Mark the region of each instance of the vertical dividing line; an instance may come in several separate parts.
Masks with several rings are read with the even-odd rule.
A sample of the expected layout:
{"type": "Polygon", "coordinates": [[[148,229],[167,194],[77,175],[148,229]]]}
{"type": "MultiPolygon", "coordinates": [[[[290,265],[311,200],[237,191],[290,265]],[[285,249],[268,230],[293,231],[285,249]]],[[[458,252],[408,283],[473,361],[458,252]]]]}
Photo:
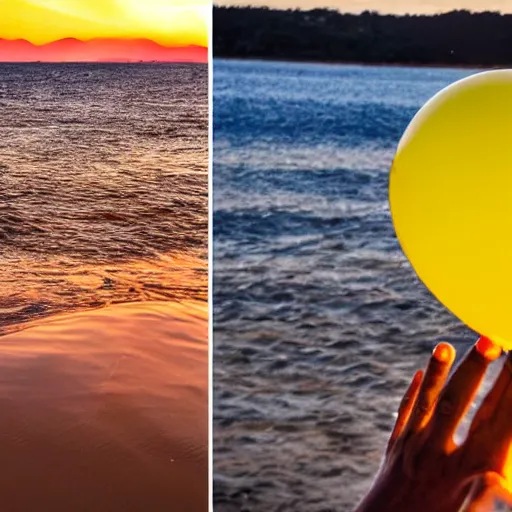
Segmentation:
{"type": "Polygon", "coordinates": [[[209,511],[213,512],[213,299],[213,191],[213,5],[210,5],[210,16],[208,20],[208,94],[209,116],[208,128],[209,132],[208,140],[209,142],[208,155],[209,159],[208,164],[208,328],[208,359],[209,363],[208,380],[208,409],[209,415],[208,426],[208,443],[209,507],[209,511]]]}

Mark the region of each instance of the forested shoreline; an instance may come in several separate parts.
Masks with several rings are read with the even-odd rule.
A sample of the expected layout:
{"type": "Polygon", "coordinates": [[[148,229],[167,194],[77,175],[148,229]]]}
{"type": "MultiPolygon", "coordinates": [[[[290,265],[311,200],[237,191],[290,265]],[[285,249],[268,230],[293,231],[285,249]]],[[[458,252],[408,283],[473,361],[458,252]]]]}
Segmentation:
{"type": "Polygon", "coordinates": [[[345,14],[330,9],[298,10],[277,10],[266,8],[244,7],[215,7],[213,11],[213,51],[215,57],[250,59],[262,59],[373,64],[503,67],[512,65],[512,15],[495,12],[473,13],[463,10],[436,15],[413,15],[395,16],[366,11],[360,14],[345,14]]]}

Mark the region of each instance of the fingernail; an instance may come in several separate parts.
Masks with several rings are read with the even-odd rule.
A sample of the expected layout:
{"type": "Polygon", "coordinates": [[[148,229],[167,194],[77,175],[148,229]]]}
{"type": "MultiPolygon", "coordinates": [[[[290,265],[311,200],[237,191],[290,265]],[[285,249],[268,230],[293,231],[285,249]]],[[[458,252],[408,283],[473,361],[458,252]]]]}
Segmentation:
{"type": "Polygon", "coordinates": [[[476,344],[476,348],[479,353],[488,360],[492,361],[496,359],[500,356],[502,352],[502,348],[494,343],[488,338],[482,335],[478,340],[476,344]]]}
{"type": "Polygon", "coordinates": [[[448,363],[452,359],[454,348],[449,344],[444,342],[439,344],[435,347],[433,353],[433,357],[442,363],[448,363]]]}

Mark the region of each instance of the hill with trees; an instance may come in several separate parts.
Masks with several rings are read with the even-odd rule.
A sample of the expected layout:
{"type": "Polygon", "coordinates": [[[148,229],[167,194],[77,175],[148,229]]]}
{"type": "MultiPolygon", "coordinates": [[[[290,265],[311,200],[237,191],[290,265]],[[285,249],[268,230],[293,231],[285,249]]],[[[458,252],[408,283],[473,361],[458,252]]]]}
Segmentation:
{"type": "Polygon", "coordinates": [[[360,14],[345,14],[330,9],[298,10],[276,10],[268,8],[242,7],[216,7],[213,12],[214,27],[213,40],[214,57],[358,63],[375,64],[428,65],[491,67],[504,67],[512,65],[512,15],[495,12],[473,13],[464,9],[437,15],[387,15],[366,11],[360,14]]]}

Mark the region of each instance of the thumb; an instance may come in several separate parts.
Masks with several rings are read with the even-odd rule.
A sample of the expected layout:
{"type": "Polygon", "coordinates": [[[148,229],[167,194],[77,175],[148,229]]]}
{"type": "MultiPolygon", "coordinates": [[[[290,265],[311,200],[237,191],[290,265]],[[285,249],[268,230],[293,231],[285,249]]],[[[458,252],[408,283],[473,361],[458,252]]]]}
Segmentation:
{"type": "Polygon", "coordinates": [[[507,482],[500,474],[493,472],[487,472],[479,478],[473,483],[467,498],[464,504],[461,508],[459,512],[492,512],[494,509],[494,505],[496,498],[508,504],[512,504],[512,494],[508,488],[507,482]]]}

